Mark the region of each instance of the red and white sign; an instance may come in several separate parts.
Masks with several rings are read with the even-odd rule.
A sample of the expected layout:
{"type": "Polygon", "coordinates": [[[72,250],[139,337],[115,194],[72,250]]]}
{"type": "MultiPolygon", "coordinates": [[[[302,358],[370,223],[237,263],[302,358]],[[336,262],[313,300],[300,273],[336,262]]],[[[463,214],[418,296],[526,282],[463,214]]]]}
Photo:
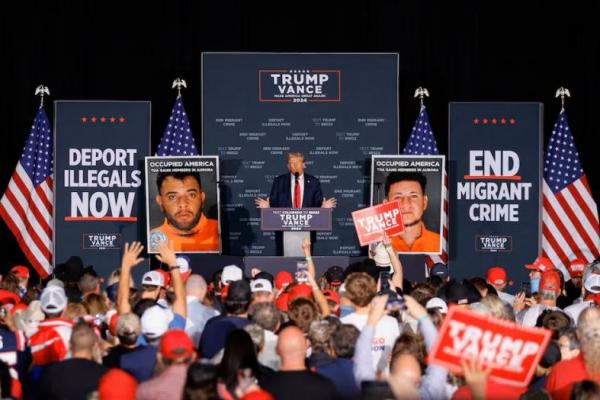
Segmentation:
{"type": "Polygon", "coordinates": [[[383,239],[384,233],[390,237],[398,235],[404,232],[404,226],[402,222],[402,216],[400,210],[400,206],[398,202],[389,202],[352,212],[352,216],[354,224],[359,240],[361,246],[380,241],[383,239]]]}
{"type": "Polygon", "coordinates": [[[440,330],[437,342],[434,345],[427,361],[441,365],[456,373],[462,374],[461,360],[479,359],[484,367],[488,366],[492,368],[490,378],[502,383],[522,387],[527,386],[550,339],[551,335],[550,331],[543,329],[523,327],[515,323],[481,315],[457,306],[452,306],[440,330]]]}

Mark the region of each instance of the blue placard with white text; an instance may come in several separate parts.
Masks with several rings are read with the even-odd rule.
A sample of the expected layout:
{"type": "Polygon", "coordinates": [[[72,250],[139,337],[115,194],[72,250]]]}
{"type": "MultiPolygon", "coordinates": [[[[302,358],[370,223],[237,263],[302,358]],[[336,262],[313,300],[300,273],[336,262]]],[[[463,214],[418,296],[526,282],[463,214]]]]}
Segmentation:
{"type": "Polygon", "coordinates": [[[54,211],[55,231],[55,264],[64,262],[71,256],[81,256],[85,265],[93,265],[100,276],[106,276],[119,265],[124,243],[139,240],[145,241],[144,157],[149,154],[150,140],[150,103],[141,101],[55,101],[55,207],[54,211]]]}
{"type": "Polygon", "coordinates": [[[507,271],[508,279],[516,282],[528,280],[528,272],[523,265],[532,262],[539,254],[541,246],[541,194],[542,128],[543,106],[539,103],[451,103],[449,107],[449,150],[448,161],[449,195],[449,265],[451,275],[459,278],[483,276],[488,268],[496,265],[503,266],[507,271]]]}

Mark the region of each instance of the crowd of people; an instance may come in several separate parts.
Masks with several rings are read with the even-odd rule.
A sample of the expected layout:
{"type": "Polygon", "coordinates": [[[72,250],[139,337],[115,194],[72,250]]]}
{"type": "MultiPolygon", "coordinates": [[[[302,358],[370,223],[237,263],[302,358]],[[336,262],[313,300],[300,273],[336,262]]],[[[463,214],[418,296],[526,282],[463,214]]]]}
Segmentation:
{"type": "Polygon", "coordinates": [[[120,267],[104,278],[75,257],[58,267],[42,285],[32,283],[28,267],[16,266],[3,276],[0,285],[0,397],[20,399],[361,399],[599,399],[600,391],[600,263],[572,260],[566,276],[543,256],[523,268],[530,269],[530,286],[514,296],[505,291],[509,282],[506,271],[501,265],[488,268],[486,276],[457,281],[450,278],[445,265],[435,264],[423,282],[408,282],[403,275],[403,267],[388,237],[374,248],[372,258],[345,266],[332,266],[319,276],[316,272],[308,239],[300,243],[309,269],[295,273],[280,271],[273,275],[259,269],[227,265],[207,282],[201,275],[181,271],[181,260],[164,244],[159,246],[160,269],[147,271],[139,283],[132,280],[132,271],[142,260],[143,246],[138,241],[125,245],[120,267]],[[463,307],[485,315],[551,331],[552,336],[527,387],[515,387],[494,380],[478,360],[465,360],[461,374],[427,361],[449,307],[463,307]]]}

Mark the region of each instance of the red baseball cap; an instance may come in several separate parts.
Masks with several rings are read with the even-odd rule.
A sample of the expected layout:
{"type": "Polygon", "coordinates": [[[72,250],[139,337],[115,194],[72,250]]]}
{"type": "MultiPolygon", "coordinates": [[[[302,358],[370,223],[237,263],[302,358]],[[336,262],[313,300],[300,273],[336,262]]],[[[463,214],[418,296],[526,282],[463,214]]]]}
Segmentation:
{"type": "Polygon", "coordinates": [[[100,378],[98,386],[98,396],[99,400],[111,400],[115,399],[124,400],[133,400],[136,398],[137,382],[130,374],[118,368],[112,368],[100,378]]]}
{"type": "Polygon", "coordinates": [[[229,289],[229,285],[225,285],[221,288],[220,295],[222,300],[224,300],[227,296],[229,289]]]}
{"type": "Polygon", "coordinates": [[[24,303],[19,303],[13,306],[10,310],[13,315],[16,311],[20,310],[24,311],[28,309],[28,305],[24,303]]]}
{"type": "Polygon", "coordinates": [[[332,290],[324,290],[323,293],[326,299],[332,301],[337,304],[340,304],[340,297],[338,293],[336,291],[332,290]]]}
{"type": "Polygon", "coordinates": [[[170,273],[161,269],[156,269],[155,271],[159,273],[163,276],[164,288],[168,288],[170,285],[171,278],[170,273]]]}
{"type": "Polygon", "coordinates": [[[312,290],[311,286],[303,283],[301,283],[293,286],[289,291],[289,296],[288,303],[292,301],[297,298],[303,297],[304,298],[312,299],[312,290]]]}
{"type": "Polygon", "coordinates": [[[175,361],[181,360],[190,357],[194,354],[194,346],[188,335],[182,329],[174,329],[166,332],[161,338],[159,348],[160,354],[165,358],[175,361]]]}
{"type": "Polygon", "coordinates": [[[14,275],[19,278],[28,278],[30,277],[29,270],[26,266],[18,265],[11,268],[10,272],[14,275]]]}
{"type": "Polygon", "coordinates": [[[253,390],[244,394],[241,400],[273,400],[273,396],[268,392],[261,389],[257,389],[259,390],[253,390]]]}
{"type": "Polygon", "coordinates": [[[4,289],[0,289],[0,305],[10,304],[13,306],[19,303],[20,303],[20,297],[16,294],[10,291],[4,289]]]}
{"type": "Polygon", "coordinates": [[[287,271],[280,271],[278,272],[277,272],[274,278],[274,283],[276,288],[281,290],[285,288],[294,281],[294,279],[291,273],[287,271]]]}
{"type": "Polygon", "coordinates": [[[541,290],[557,292],[558,294],[561,290],[560,282],[561,283],[560,277],[557,271],[553,270],[543,271],[541,275],[540,285],[539,289],[541,290]]]}
{"type": "Polygon", "coordinates": [[[547,271],[554,270],[556,269],[552,262],[546,257],[542,256],[538,256],[534,261],[532,264],[525,264],[525,268],[532,270],[537,270],[543,272],[547,271]]]}
{"type": "Polygon", "coordinates": [[[505,269],[499,266],[495,266],[488,269],[486,278],[488,282],[492,284],[501,285],[506,284],[507,280],[507,275],[505,269]]]}
{"type": "Polygon", "coordinates": [[[119,314],[118,313],[114,313],[110,318],[109,320],[108,327],[110,334],[114,337],[116,337],[116,328],[119,316],[119,314]]]}
{"type": "Polygon", "coordinates": [[[288,311],[288,307],[289,293],[285,292],[279,295],[275,301],[275,305],[279,310],[283,312],[287,312],[288,311]]]}
{"type": "Polygon", "coordinates": [[[571,278],[578,277],[582,277],[585,267],[587,264],[586,260],[577,258],[578,259],[571,260],[567,266],[568,271],[571,278]]]}

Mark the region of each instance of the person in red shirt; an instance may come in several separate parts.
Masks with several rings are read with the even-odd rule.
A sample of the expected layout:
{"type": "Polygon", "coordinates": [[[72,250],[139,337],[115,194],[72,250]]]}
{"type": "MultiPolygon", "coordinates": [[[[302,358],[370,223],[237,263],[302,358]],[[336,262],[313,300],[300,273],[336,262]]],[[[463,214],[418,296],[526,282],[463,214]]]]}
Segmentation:
{"type": "Polygon", "coordinates": [[[577,328],[577,335],[580,341],[581,352],[577,357],[570,359],[561,361],[554,366],[548,377],[546,385],[546,390],[551,394],[553,399],[569,399],[573,385],[578,382],[584,380],[591,380],[600,384],[600,309],[596,307],[591,307],[584,310],[580,315],[577,328]]]}
{"type": "Polygon", "coordinates": [[[48,286],[43,291],[40,298],[42,311],[45,313],[45,319],[39,324],[39,328],[37,332],[31,336],[29,343],[32,355],[32,365],[35,367],[40,366],[45,366],[51,363],[65,359],[69,351],[69,341],[71,334],[73,323],[71,320],[64,318],[64,312],[67,306],[68,301],[63,288],[58,286],[48,286]]]}
{"type": "Polygon", "coordinates": [[[384,202],[396,201],[400,203],[400,208],[405,231],[401,234],[391,238],[393,248],[398,252],[403,252],[430,253],[439,252],[441,244],[439,234],[435,232],[428,230],[422,220],[423,215],[428,205],[428,197],[425,190],[427,181],[426,176],[419,172],[392,172],[387,176],[385,184],[385,191],[386,195],[384,202]]]}
{"type": "Polygon", "coordinates": [[[206,194],[202,191],[200,175],[196,172],[169,172],[158,174],[157,179],[158,193],[155,200],[165,216],[162,225],[153,228],[150,233],[150,252],[156,252],[159,243],[167,242],[175,252],[220,251],[218,221],[206,217],[202,210],[206,194]]]}

